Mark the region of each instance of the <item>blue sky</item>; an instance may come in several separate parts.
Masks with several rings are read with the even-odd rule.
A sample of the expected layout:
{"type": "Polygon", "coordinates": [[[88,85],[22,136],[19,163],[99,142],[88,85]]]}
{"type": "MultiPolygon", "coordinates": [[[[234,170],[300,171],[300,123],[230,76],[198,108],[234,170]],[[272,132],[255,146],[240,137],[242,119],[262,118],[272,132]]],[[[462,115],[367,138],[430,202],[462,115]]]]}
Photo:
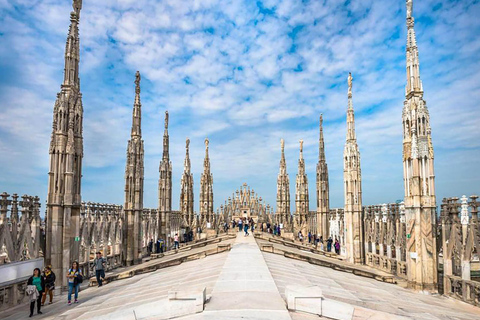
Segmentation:
{"type": "MultiPolygon", "coordinates": [[[[143,135],[145,142],[145,207],[157,207],[158,167],[162,152],[163,117],[166,109],[170,114],[170,151],[173,164],[173,207],[177,210],[186,139],[191,138],[191,156],[195,187],[195,208],[198,212],[198,193],[204,153],[203,138],[209,137],[216,208],[243,183],[247,182],[268,204],[275,205],[281,138],[286,139],[286,157],[293,200],[298,159],[299,140],[303,139],[310,194],[310,208],[315,209],[315,170],[318,157],[318,117],[323,112],[327,162],[329,166],[331,207],[343,207],[343,150],[346,132],[347,74],[353,72],[353,94],[358,142],[361,153],[364,204],[390,202],[403,198],[401,115],[404,97],[406,28],[405,23],[405,2],[400,0],[301,1],[173,0],[84,0],[80,25],[81,47],[81,83],[84,107],[84,145],[83,200],[123,204],[125,153],[130,131],[134,91],[134,74],[137,69],[142,75],[143,135]]],[[[44,202],[47,190],[48,152],[54,101],[63,77],[63,56],[71,6],[71,0],[0,0],[0,192],[39,195],[44,202]]],[[[478,127],[480,92],[480,1],[415,0],[414,11],[425,97],[430,111],[435,157],[437,204],[443,197],[479,193],[480,131],[478,127]]]]}

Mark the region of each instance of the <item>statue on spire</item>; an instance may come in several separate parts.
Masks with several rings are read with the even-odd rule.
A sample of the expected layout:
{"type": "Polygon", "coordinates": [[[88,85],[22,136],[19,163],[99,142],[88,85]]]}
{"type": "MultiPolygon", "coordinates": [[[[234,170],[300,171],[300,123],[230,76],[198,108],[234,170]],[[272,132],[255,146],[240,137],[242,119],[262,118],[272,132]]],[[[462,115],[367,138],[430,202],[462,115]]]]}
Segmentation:
{"type": "Polygon", "coordinates": [[[208,150],[209,144],[209,140],[207,137],[205,140],[205,145],[207,152],[208,150]]]}
{"type": "Polygon", "coordinates": [[[168,111],[166,111],[165,114],[165,129],[168,129],[169,115],[168,111]]]}
{"type": "Polygon", "coordinates": [[[188,153],[190,141],[188,137],[186,140],[186,149],[188,153]]]}
{"type": "Polygon", "coordinates": [[[303,145],[304,141],[302,140],[298,141],[300,142],[300,153],[303,153],[303,145]]]}
{"type": "Polygon", "coordinates": [[[412,18],[413,4],[413,0],[406,0],[407,12],[407,19],[410,18],[412,18]]]}
{"type": "Polygon", "coordinates": [[[283,137],[281,140],[281,149],[283,153],[284,151],[285,143],[283,137]]]}
{"type": "Polygon", "coordinates": [[[353,78],[351,74],[351,72],[349,72],[348,81],[348,94],[351,95],[352,93],[352,84],[353,78]]]}
{"type": "Polygon", "coordinates": [[[74,10],[76,14],[80,14],[79,13],[82,8],[82,0],[73,0],[73,1],[72,5],[74,10]]]}
{"type": "Polygon", "coordinates": [[[140,94],[140,82],[141,78],[140,73],[138,70],[136,73],[136,77],[135,82],[134,82],[136,86],[136,91],[135,89],[136,94],[140,94]]]}

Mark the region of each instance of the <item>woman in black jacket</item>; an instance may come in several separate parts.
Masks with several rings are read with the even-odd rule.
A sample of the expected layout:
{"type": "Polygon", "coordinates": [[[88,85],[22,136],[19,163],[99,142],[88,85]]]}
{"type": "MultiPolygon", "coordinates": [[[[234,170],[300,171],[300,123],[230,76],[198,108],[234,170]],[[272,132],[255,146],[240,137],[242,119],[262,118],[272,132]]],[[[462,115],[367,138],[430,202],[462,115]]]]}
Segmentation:
{"type": "Polygon", "coordinates": [[[55,283],[56,277],[52,270],[50,265],[45,268],[45,269],[43,277],[44,277],[45,283],[45,291],[42,298],[41,303],[43,307],[45,303],[48,295],[50,296],[50,300],[49,304],[52,304],[53,300],[53,293],[55,289],[55,283]]]}
{"type": "MultiPolygon", "coordinates": [[[[41,303],[42,295],[45,290],[45,283],[44,279],[41,274],[41,272],[39,268],[35,268],[33,272],[33,275],[28,279],[27,284],[28,285],[34,285],[36,286],[39,293],[37,300],[36,299],[37,305],[37,312],[38,314],[42,314],[41,310],[40,312],[41,307],[41,303]]],[[[35,300],[30,302],[30,317],[34,316],[33,315],[34,308],[35,304],[35,300]]]]}

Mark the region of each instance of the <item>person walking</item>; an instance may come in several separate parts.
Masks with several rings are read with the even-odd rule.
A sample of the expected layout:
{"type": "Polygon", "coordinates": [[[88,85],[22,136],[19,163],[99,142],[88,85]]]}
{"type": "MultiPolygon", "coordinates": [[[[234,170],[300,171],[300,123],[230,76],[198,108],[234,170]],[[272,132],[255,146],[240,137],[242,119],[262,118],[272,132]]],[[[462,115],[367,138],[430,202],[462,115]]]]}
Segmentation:
{"type": "Polygon", "coordinates": [[[239,232],[243,231],[242,230],[242,219],[239,219],[238,224],[239,232]]]}
{"type": "Polygon", "coordinates": [[[160,253],[161,242],[159,237],[156,242],[156,252],[157,254],[160,253]]]}
{"type": "Polygon", "coordinates": [[[335,239],[335,243],[334,246],[336,254],[339,255],[340,253],[340,244],[338,240],[339,239],[335,239]]]}
{"type": "Polygon", "coordinates": [[[278,225],[274,224],[273,229],[273,235],[277,235],[277,226],[278,225]]]}
{"type": "Polygon", "coordinates": [[[331,237],[329,237],[327,241],[327,252],[331,252],[332,244],[333,241],[331,237]]]}
{"type": "Polygon", "coordinates": [[[50,265],[45,268],[43,278],[44,276],[45,286],[45,291],[43,292],[41,304],[43,306],[45,303],[48,294],[50,297],[49,304],[53,304],[53,294],[55,287],[55,283],[56,277],[52,270],[50,265]]]}
{"type": "Polygon", "coordinates": [[[310,231],[308,233],[308,243],[311,244],[312,239],[312,235],[310,231]]]}
{"type": "Polygon", "coordinates": [[[83,281],[83,277],[79,268],[78,262],[74,260],[71,267],[68,271],[67,275],[68,283],[68,305],[71,305],[71,297],[73,292],[74,294],[74,299],[75,297],[74,303],[78,303],[78,292],[80,284],[83,281]]]}
{"type": "Polygon", "coordinates": [[[176,233],[174,237],[174,247],[175,251],[177,249],[179,249],[179,240],[178,233],[176,233]]]}
{"type": "Polygon", "coordinates": [[[323,252],[324,250],[323,236],[320,236],[318,242],[319,240],[320,248],[323,252]]]}
{"type": "Polygon", "coordinates": [[[150,256],[153,252],[153,239],[150,239],[149,244],[148,242],[148,247],[147,251],[148,249],[148,253],[150,256]]]}
{"type": "Polygon", "coordinates": [[[244,234],[245,232],[244,236],[248,236],[249,234],[248,230],[249,228],[248,224],[245,222],[244,227],[244,234]]]}
{"type": "Polygon", "coordinates": [[[299,241],[303,243],[303,235],[301,231],[299,231],[298,234],[299,241]]]}
{"type": "Polygon", "coordinates": [[[42,295],[45,289],[45,281],[41,274],[41,270],[39,268],[35,268],[32,276],[28,279],[27,284],[27,291],[32,293],[28,295],[31,297],[30,308],[30,313],[29,317],[32,317],[34,312],[35,302],[37,303],[37,314],[42,314],[41,309],[41,303],[42,295]]]}
{"type": "Polygon", "coordinates": [[[102,257],[102,253],[99,251],[100,252],[96,252],[96,257],[94,260],[94,264],[96,272],[96,277],[98,285],[98,287],[101,287],[102,285],[102,278],[104,281],[105,277],[105,273],[106,259],[102,257]]]}
{"type": "Polygon", "coordinates": [[[251,230],[253,234],[254,231],[254,225],[255,225],[253,220],[252,218],[250,222],[251,224],[251,230]]]}
{"type": "Polygon", "coordinates": [[[277,227],[277,235],[280,236],[281,236],[281,230],[280,223],[277,227]]]}

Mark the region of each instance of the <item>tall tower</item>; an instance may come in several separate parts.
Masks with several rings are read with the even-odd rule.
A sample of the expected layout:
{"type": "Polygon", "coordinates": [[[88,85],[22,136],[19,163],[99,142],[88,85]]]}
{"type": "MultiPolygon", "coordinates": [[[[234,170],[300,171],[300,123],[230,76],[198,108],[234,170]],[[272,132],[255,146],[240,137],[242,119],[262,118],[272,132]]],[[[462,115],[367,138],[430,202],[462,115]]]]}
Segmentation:
{"type": "Polygon", "coordinates": [[[200,195],[199,199],[201,224],[204,228],[208,223],[213,223],[213,185],[213,176],[210,171],[210,163],[208,151],[209,147],[209,141],[207,137],[205,140],[205,151],[204,168],[203,172],[201,176],[200,187],[200,195]]]}
{"type": "Polygon", "coordinates": [[[135,98],[133,110],[131,136],[127,146],[127,158],[125,170],[125,203],[124,208],[126,220],[124,232],[123,236],[124,252],[123,258],[125,265],[130,266],[130,265],[140,263],[142,258],[141,233],[141,228],[143,209],[144,170],[144,144],[141,133],[141,112],[140,89],[140,74],[137,70],[135,84],[135,98]]]}
{"type": "Polygon", "coordinates": [[[187,222],[188,226],[192,227],[194,220],[194,198],[193,187],[194,183],[193,179],[193,175],[191,172],[191,165],[189,155],[189,147],[190,141],[187,137],[186,142],[186,154],[184,164],[184,170],[183,174],[181,178],[180,205],[180,210],[182,214],[184,220],[187,222]]]}
{"type": "Polygon", "coordinates": [[[47,213],[46,263],[51,265],[61,284],[59,288],[68,286],[65,274],[71,262],[79,258],[80,215],[81,197],[81,187],[83,148],[83,116],[82,95],[80,91],[79,64],[80,57],[79,34],[79,23],[82,0],[73,0],[73,10],[70,15],[70,26],[66,42],[64,79],[54,105],[51,141],[49,150],[50,158],[50,164],[48,184],[47,213]]]}
{"type": "Polygon", "coordinates": [[[163,141],[163,155],[159,167],[159,180],[158,184],[159,200],[159,207],[158,212],[161,220],[159,233],[163,239],[165,239],[168,248],[170,245],[170,220],[172,200],[172,164],[169,158],[169,142],[168,127],[169,115],[167,110],[165,113],[165,117],[163,141]]]}
{"type": "MultiPolygon", "coordinates": [[[[280,169],[279,174],[277,180],[277,215],[279,219],[279,222],[284,224],[285,229],[289,228],[291,223],[290,202],[289,181],[289,177],[287,171],[285,156],[284,152],[285,144],[283,139],[281,139],[281,152],[280,169]]],[[[289,232],[293,230],[285,230],[289,232]]]]}
{"type": "Polygon", "coordinates": [[[317,165],[317,176],[316,180],[317,198],[317,232],[322,236],[324,240],[328,238],[329,232],[328,222],[329,204],[329,187],[328,168],[325,155],[325,150],[323,128],[323,115],[320,115],[320,125],[319,148],[319,159],[317,165]]]}
{"type": "Polygon", "coordinates": [[[361,222],[362,206],[361,172],[360,161],[360,154],[356,139],[354,113],[352,98],[352,76],[349,72],[348,83],[348,97],[347,120],[347,129],[346,142],[344,150],[344,193],[345,203],[344,216],[346,232],[346,244],[347,260],[352,263],[362,263],[363,237],[361,222]]]}
{"type": "Polygon", "coordinates": [[[404,105],[402,117],[403,121],[403,158],[405,197],[405,207],[407,234],[407,267],[408,283],[410,287],[419,290],[436,291],[437,281],[437,265],[435,227],[436,221],[436,207],[434,165],[434,158],[429,115],[426,103],[423,97],[423,87],[420,79],[419,60],[414,28],[414,19],[412,15],[413,0],[407,0],[407,29],[406,62],[407,80],[404,105]]]}
{"type": "Polygon", "coordinates": [[[303,140],[300,140],[300,153],[298,163],[298,172],[296,178],[296,189],[295,202],[296,208],[295,217],[295,221],[297,225],[297,230],[294,231],[297,232],[301,229],[303,234],[307,230],[303,230],[306,225],[307,221],[307,217],[309,213],[309,201],[308,184],[308,180],[307,175],[305,171],[305,164],[303,156],[303,140]]]}

